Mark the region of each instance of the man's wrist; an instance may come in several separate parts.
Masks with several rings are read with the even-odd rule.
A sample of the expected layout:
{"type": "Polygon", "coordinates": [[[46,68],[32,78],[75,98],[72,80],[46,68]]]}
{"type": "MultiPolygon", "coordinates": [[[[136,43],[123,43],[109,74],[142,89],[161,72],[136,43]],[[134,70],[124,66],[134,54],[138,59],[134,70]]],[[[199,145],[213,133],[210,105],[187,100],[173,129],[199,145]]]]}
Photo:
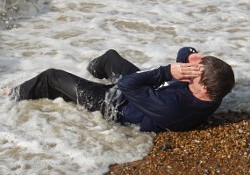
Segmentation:
{"type": "Polygon", "coordinates": [[[166,80],[169,81],[173,79],[173,77],[171,73],[171,64],[170,64],[166,66],[163,66],[163,69],[165,77],[166,80]]]}

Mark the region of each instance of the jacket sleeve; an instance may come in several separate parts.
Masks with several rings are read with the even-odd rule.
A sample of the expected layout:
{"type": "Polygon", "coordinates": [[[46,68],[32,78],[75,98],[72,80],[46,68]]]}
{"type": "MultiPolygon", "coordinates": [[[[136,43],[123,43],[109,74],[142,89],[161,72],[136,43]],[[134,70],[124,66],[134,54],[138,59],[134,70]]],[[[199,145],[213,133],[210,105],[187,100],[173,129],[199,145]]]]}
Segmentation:
{"type": "Polygon", "coordinates": [[[167,81],[171,81],[172,80],[172,76],[170,72],[170,65],[166,66],[162,66],[157,69],[152,70],[148,71],[135,73],[122,77],[118,82],[118,86],[121,91],[125,92],[128,90],[137,89],[142,87],[140,86],[145,86],[145,85],[157,88],[165,82],[167,81]]]}
{"type": "Polygon", "coordinates": [[[179,117],[180,110],[178,110],[179,105],[178,104],[178,95],[171,90],[167,91],[156,91],[155,89],[164,82],[172,79],[170,72],[170,65],[164,67],[160,67],[154,70],[140,73],[136,73],[129,75],[123,77],[118,83],[118,87],[122,92],[126,99],[131,103],[147,117],[154,123],[163,128],[164,128],[175,120],[178,115],[179,117]]]}

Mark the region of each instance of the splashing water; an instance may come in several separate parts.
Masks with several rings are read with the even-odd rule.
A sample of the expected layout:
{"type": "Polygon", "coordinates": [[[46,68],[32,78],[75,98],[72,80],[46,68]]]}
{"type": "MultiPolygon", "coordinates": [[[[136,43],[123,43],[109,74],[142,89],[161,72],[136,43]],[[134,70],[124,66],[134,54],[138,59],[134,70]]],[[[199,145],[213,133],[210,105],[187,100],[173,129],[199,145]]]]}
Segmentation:
{"type": "Polygon", "coordinates": [[[11,29],[17,27],[16,22],[18,20],[33,17],[31,16],[36,16],[39,14],[46,12],[46,7],[49,5],[50,1],[46,0],[1,0],[0,3],[0,25],[2,29],[11,29]]]}

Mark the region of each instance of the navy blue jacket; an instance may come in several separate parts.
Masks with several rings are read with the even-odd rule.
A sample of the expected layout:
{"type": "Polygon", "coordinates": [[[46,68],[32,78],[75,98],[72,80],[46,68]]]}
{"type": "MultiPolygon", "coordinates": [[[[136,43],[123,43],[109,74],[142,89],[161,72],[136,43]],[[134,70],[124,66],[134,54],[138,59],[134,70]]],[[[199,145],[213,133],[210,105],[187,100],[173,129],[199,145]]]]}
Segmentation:
{"type": "Polygon", "coordinates": [[[180,131],[192,129],[200,124],[219,107],[220,103],[203,101],[196,98],[189,89],[187,83],[177,82],[172,83],[168,86],[158,88],[164,82],[172,80],[172,77],[170,73],[170,65],[168,65],[154,70],[140,73],[136,73],[125,76],[118,82],[118,88],[122,91],[122,95],[126,102],[122,107],[123,118],[121,118],[121,122],[126,122],[140,124],[140,131],[152,131],[157,132],[167,130],[167,129],[172,130],[180,131]]]}
{"type": "Polygon", "coordinates": [[[183,131],[192,129],[196,127],[206,120],[208,116],[212,114],[219,106],[221,102],[213,102],[203,101],[196,98],[188,88],[188,84],[176,81],[167,86],[159,87],[164,83],[173,80],[172,76],[170,72],[170,65],[166,66],[163,66],[153,70],[144,72],[135,73],[122,77],[118,82],[118,87],[122,93],[122,97],[125,101],[125,104],[121,107],[122,115],[120,122],[124,123],[128,122],[140,125],[140,131],[151,131],[158,132],[166,130],[183,131]]]}

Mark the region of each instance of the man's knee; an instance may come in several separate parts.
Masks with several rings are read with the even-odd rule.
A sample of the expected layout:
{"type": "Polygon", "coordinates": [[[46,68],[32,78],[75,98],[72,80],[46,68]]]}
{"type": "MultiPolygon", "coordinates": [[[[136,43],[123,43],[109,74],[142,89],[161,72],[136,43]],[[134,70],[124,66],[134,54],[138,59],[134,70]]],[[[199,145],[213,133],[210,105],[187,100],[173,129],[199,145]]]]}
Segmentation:
{"type": "Polygon", "coordinates": [[[112,49],[110,49],[105,53],[111,56],[116,56],[120,54],[116,51],[117,50],[112,49]]]}
{"type": "Polygon", "coordinates": [[[51,77],[57,75],[61,70],[53,68],[50,68],[46,70],[41,73],[41,76],[46,77],[51,77]]]}
{"type": "Polygon", "coordinates": [[[54,68],[50,68],[41,73],[48,74],[52,74],[57,71],[58,71],[58,70],[54,68]]]}

